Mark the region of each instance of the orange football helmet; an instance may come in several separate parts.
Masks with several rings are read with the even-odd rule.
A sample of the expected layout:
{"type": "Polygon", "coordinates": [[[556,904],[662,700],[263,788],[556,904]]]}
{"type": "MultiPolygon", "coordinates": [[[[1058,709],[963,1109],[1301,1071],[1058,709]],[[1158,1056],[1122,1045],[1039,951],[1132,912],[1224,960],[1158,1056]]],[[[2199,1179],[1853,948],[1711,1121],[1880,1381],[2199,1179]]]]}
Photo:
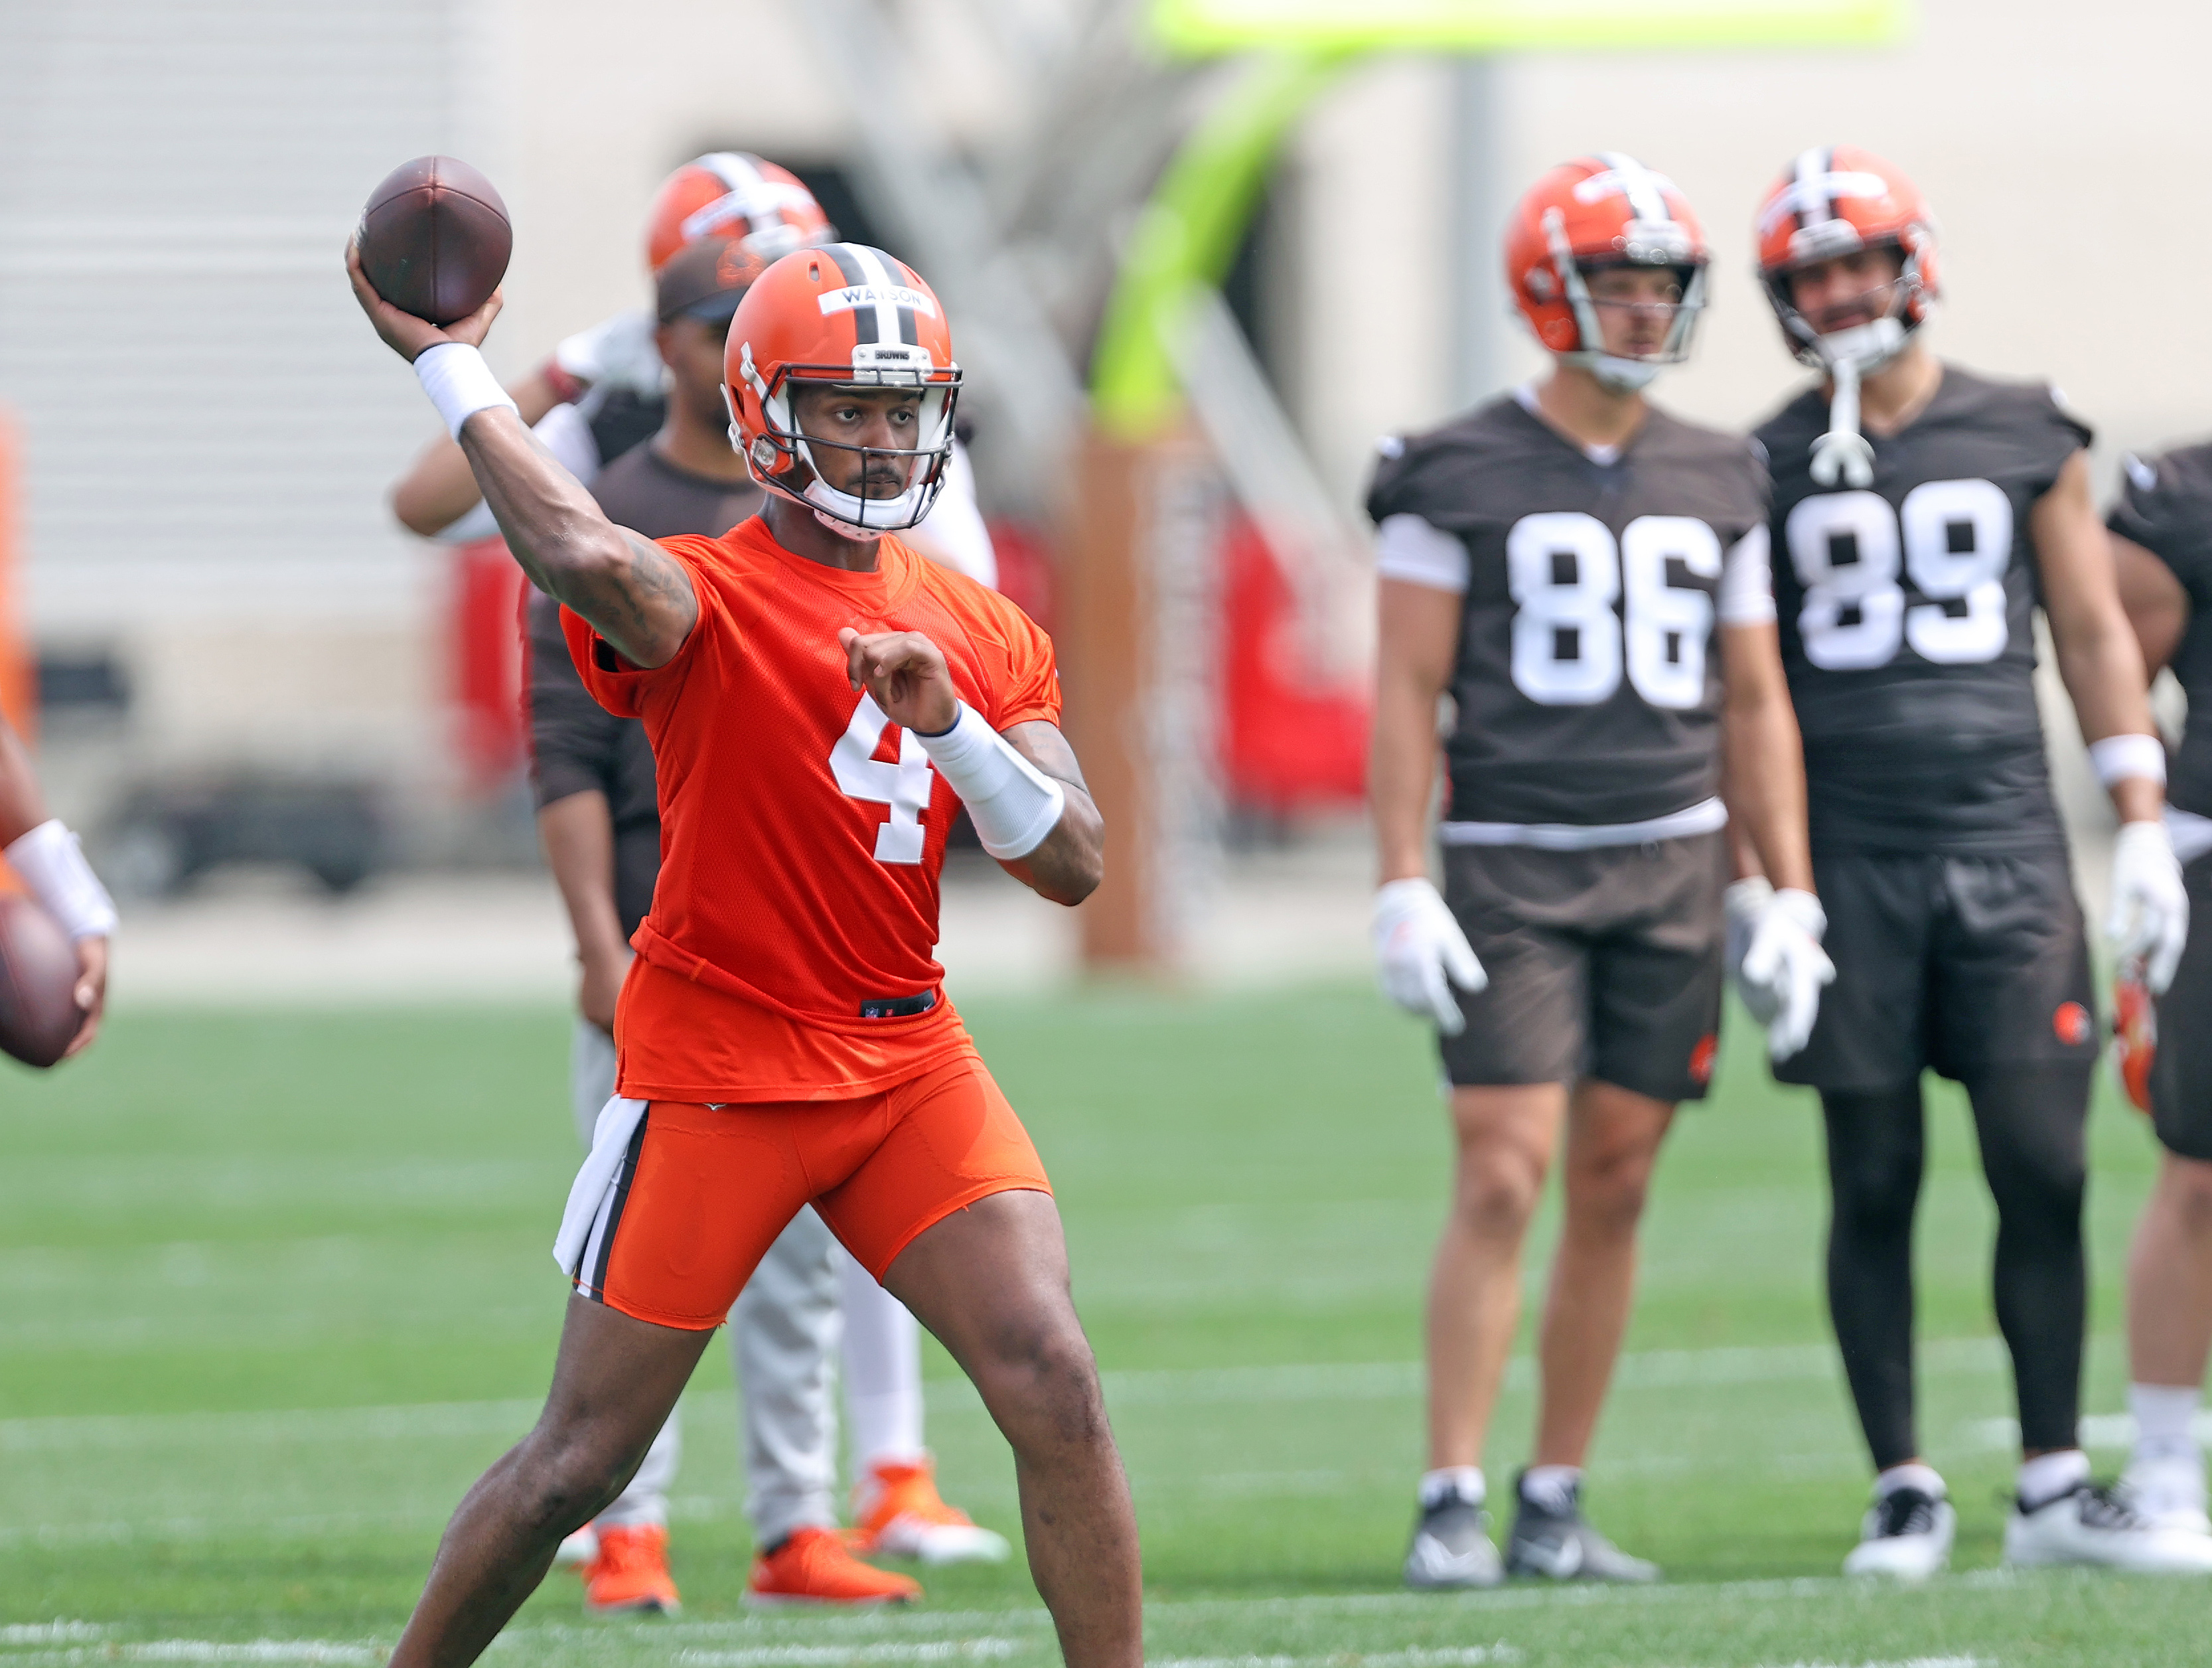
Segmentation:
{"type": "Polygon", "coordinates": [[[2146,1114],[2152,1111],[2150,1080],[2157,1047],[2156,1011],[2154,1000],[2142,981],[2141,963],[2124,964],[2114,986],[2114,1020],[2112,1064],[2130,1103],[2146,1114]]]}
{"type": "Polygon", "coordinates": [[[1759,278],[1794,353],[1805,363],[1826,369],[1842,354],[1856,357],[1863,373],[1894,356],[1910,332],[1929,317],[1939,293],[1934,216],[1922,192],[1894,166],[1858,146],[1809,149],[1798,155],[1764,199],[1756,222],[1759,278]],[[1887,315],[1871,325],[1820,336],[1795,306],[1789,277],[1800,266],[1876,247],[1897,250],[1902,268],[1887,315]]]}
{"type": "Polygon", "coordinates": [[[813,194],[789,171],[747,153],[726,152],[704,155],[675,170],[657,192],[648,218],[647,247],[649,265],[655,273],[681,248],[709,234],[733,238],[765,265],[793,250],[832,241],[836,234],[813,194]]]}
{"type": "Polygon", "coordinates": [[[1662,366],[1685,360],[1705,298],[1708,252],[1697,219],[1674,183],[1620,153],[1598,153],[1553,168],[1522,197],[1510,222],[1504,247],[1508,282],[1522,315],[1540,344],[1560,358],[1588,368],[1610,386],[1626,390],[1646,386],[1662,366]],[[1646,359],[1606,354],[1595,304],[1584,282],[1585,271],[1620,265],[1673,268],[1680,274],[1681,295],[1662,349],[1646,359]]]}
{"type": "Polygon", "coordinates": [[[954,440],[954,413],[963,374],[952,359],[949,324],[930,286],[910,268],[882,251],[857,244],[833,243],[785,255],[751,283],[732,320],[726,347],[724,393],[732,418],[730,437],[762,487],[805,506],[833,531],[860,540],[913,527],[926,517],[945,481],[954,440]],[[805,434],[798,426],[790,392],[798,382],[863,391],[912,390],[921,400],[915,445],[905,449],[858,447],[805,434]],[[860,454],[864,461],[890,460],[899,466],[904,485],[893,498],[862,497],[832,488],[822,478],[814,449],[827,447],[860,454]]]}

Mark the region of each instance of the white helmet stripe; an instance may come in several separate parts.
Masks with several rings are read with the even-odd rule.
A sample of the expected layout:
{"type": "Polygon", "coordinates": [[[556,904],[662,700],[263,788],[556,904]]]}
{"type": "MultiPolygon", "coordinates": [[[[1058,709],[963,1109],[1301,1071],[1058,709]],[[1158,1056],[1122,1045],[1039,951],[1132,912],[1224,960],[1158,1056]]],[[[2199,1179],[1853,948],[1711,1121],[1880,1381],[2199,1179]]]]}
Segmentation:
{"type": "Polygon", "coordinates": [[[1795,186],[1792,196],[1801,228],[1834,218],[1826,182],[1832,169],[1828,149],[1815,147],[1799,153],[1793,167],[1795,186]]]}
{"type": "Polygon", "coordinates": [[[877,294],[874,307],[878,343],[896,344],[902,340],[897,309],[891,295],[901,282],[891,275],[878,251],[866,246],[849,244],[842,246],[851,253],[864,275],[864,281],[875,288],[877,294]]]}
{"type": "Polygon", "coordinates": [[[1622,153],[1600,152],[1597,156],[1614,175],[1616,182],[1629,198],[1632,213],[1637,220],[1664,222],[1672,219],[1666,203],[1664,191],[1657,177],[1633,158],[1622,153]]]}

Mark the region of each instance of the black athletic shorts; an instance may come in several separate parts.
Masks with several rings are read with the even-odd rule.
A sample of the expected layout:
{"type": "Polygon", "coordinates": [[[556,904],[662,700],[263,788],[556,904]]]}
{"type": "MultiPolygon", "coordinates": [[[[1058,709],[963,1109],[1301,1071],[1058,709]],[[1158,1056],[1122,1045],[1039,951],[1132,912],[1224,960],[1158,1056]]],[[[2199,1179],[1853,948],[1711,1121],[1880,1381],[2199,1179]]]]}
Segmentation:
{"type": "Polygon", "coordinates": [[[1595,1079],[1668,1103],[1704,1097],[1715,1059],[1723,984],[1724,928],[1721,895],[1727,877],[1725,839],[1720,832],[1570,853],[1515,846],[1448,846],[1444,850],[1445,897],[1490,978],[1481,994],[1456,993],[1468,1025],[1461,1036],[1439,1038],[1445,1072],[1453,1086],[1474,1087],[1595,1079]]]}
{"type": "Polygon", "coordinates": [[[2150,1081],[2154,1123],[2160,1142],[2179,1156],[2212,1162],[2212,855],[2188,863],[2183,874],[2191,904],[2191,929],[2172,984],[2157,1001],[2157,1042],[2150,1081]]]}
{"type": "Polygon", "coordinates": [[[1773,1068],[1778,1080],[1833,1091],[1872,1091],[1917,1080],[1925,1067],[1958,1081],[1990,1068],[2057,1061],[2094,1062],[2100,1046],[2086,933],[2063,850],[2014,856],[1964,856],[1880,852],[1826,853],[1814,851],[1815,880],[1829,924],[1824,945],[1836,968],[1808,1048],[1773,1068]]]}

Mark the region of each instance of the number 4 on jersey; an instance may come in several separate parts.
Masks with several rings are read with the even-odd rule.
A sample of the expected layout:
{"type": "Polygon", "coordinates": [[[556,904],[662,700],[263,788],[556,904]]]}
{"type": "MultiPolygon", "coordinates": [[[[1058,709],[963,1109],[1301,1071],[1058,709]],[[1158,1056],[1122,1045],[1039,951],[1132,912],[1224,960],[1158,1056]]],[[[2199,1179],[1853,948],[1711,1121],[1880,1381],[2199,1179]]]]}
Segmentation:
{"type": "Polygon", "coordinates": [[[889,806],[890,815],[878,828],[873,856],[885,864],[919,864],[924,856],[925,831],[919,819],[933,791],[932,764],[911,730],[901,730],[899,757],[895,764],[873,758],[890,720],[870,694],[863,692],[848,727],[832,749],[829,765],[840,790],[849,798],[889,806]]]}

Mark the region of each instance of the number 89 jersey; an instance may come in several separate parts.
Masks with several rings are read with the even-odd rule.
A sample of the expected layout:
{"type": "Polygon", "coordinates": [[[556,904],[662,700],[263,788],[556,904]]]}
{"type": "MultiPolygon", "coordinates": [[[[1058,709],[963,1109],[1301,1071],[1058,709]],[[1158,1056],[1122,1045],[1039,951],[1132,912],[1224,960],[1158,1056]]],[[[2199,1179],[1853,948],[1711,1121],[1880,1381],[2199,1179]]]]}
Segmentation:
{"type": "Polygon", "coordinates": [[[1823,490],[1810,478],[1810,447],[1828,425],[1828,402],[1821,388],[1810,389],[1758,429],[1772,478],[1771,543],[1782,651],[1805,746],[1813,843],[1824,850],[1881,849],[1993,855],[2063,847],[2063,831],[2050,790],[2035,694],[2033,613],[2039,595],[2029,524],[2032,508],[2091,431],[2061,407],[2048,386],[1995,381],[1949,365],[1926,410],[1894,436],[1874,437],[1875,476],[1869,490],[1823,490]]]}
{"type": "Polygon", "coordinates": [[[1534,825],[1614,829],[1698,811],[1718,827],[1720,671],[1714,626],[1773,619],[1766,574],[1764,473],[1748,442],[1684,423],[1653,408],[1626,447],[1585,452],[1538,417],[1528,391],[1492,402],[1423,435],[1385,441],[1367,504],[1379,529],[1378,569],[1383,577],[1461,594],[1463,618],[1451,685],[1457,719],[1448,743],[1450,823],[1492,825],[1501,840],[1534,825]]]}

